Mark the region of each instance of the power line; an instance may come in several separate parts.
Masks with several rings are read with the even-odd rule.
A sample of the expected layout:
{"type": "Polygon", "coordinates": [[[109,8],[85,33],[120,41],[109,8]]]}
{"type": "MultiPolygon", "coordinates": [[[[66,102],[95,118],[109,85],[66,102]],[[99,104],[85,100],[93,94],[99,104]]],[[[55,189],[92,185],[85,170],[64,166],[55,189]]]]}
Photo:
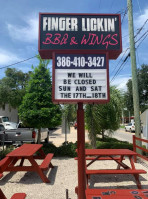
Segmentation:
{"type": "Polygon", "coordinates": [[[134,37],[135,39],[139,33],[140,33],[146,24],[148,20],[148,19],[147,19],[139,30],[134,37]]]}
{"type": "MultiPolygon", "coordinates": [[[[129,57],[130,57],[130,51],[129,53],[124,60],[120,66],[111,80],[110,83],[114,81],[115,79],[121,71],[121,69],[122,71],[124,67],[127,62],[129,57]]],[[[136,48],[136,51],[140,45],[145,39],[148,35],[148,34],[146,35],[144,33],[143,37],[145,35],[145,37],[144,37],[136,48]]],[[[148,31],[147,30],[147,32],[148,32],[148,31]]],[[[140,39],[141,39],[141,38],[140,37],[140,39]]],[[[138,39],[138,41],[139,41],[139,40],[138,39]]],[[[136,40],[136,42],[137,42],[137,41],[136,40]]]]}
{"type": "Polygon", "coordinates": [[[137,49],[145,39],[148,35],[148,34],[146,35],[145,36],[141,41],[136,48],[137,49]]]}
{"type": "Polygon", "coordinates": [[[148,30],[136,41],[134,42],[136,43],[142,39],[146,34],[147,32],[148,34],[148,30]]]}
{"type": "MultiPolygon", "coordinates": [[[[125,59],[124,59],[122,63],[119,67],[115,74],[111,80],[111,82],[115,80],[115,79],[121,71],[121,69],[122,71],[125,65],[123,65],[130,55],[130,52],[129,52],[125,59]]],[[[136,42],[135,40],[135,44],[143,38],[143,39],[139,44],[136,49],[139,47],[142,42],[148,35],[147,32],[148,34],[148,29],[136,42]]],[[[139,33],[140,35],[140,33],[144,27],[148,20],[148,18],[141,27],[134,37],[135,39],[139,33]]],[[[125,52],[121,58],[111,74],[115,71],[117,67],[122,60],[123,57],[129,48],[127,48],[125,52]]]]}
{"type": "Polygon", "coordinates": [[[121,69],[122,71],[124,67],[127,62],[128,58],[130,55],[130,53],[129,53],[124,60],[120,66],[111,80],[110,83],[113,82],[118,75],[121,71],[121,69]]]}
{"type": "Polygon", "coordinates": [[[6,68],[11,66],[16,65],[23,62],[27,61],[36,57],[36,55],[34,56],[21,61],[8,65],[0,68],[1,69],[6,68]]]}
{"type": "Polygon", "coordinates": [[[115,67],[111,74],[115,71],[117,67],[122,60],[123,57],[126,53],[128,49],[129,51],[129,48],[127,48],[124,52],[124,53],[119,61],[115,67]]]}

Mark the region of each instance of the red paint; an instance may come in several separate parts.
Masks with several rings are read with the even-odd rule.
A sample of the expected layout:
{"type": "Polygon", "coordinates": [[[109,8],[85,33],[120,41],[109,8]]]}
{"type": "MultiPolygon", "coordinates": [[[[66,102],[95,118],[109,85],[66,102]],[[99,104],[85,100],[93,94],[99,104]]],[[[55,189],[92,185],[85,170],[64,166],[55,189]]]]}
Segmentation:
{"type": "Polygon", "coordinates": [[[93,197],[99,198],[100,196],[100,199],[108,199],[106,198],[115,199],[130,199],[137,198],[146,199],[147,197],[148,189],[138,190],[140,189],[113,189],[109,188],[111,189],[87,189],[85,193],[86,193],[86,199],[93,199],[93,197]],[[106,196],[105,194],[106,192],[106,196]]]}
{"type": "Polygon", "coordinates": [[[77,118],[77,138],[78,144],[77,143],[78,158],[78,199],[85,199],[86,180],[86,176],[85,169],[86,165],[85,156],[85,135],[84,118],[84,114],[83,103],[78,103],[77,118]]]}

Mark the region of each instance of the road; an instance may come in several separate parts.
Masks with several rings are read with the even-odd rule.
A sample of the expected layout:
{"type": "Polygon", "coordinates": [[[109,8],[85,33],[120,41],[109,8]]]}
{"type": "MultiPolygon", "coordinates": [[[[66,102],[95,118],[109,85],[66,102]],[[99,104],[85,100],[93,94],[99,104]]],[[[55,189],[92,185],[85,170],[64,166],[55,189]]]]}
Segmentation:
{"type": "Polygon", "coordinates": [[[132,137],[134,137],[132,136],[136,134],[135,133],[125,132],[125,130],[120,128],[121,129],[119,129],[113,133],[115,134],[112,135],[112,137],[122,141],[127,141],[131,143],[133,143],[132,137]]]}

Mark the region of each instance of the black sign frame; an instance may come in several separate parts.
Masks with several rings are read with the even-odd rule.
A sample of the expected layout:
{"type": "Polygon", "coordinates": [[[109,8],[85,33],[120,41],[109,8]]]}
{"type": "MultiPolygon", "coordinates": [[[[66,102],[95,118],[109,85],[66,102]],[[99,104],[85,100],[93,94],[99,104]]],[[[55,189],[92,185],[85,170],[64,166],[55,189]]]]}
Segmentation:
{"type": "Polygon", "coordinates": [[[50,59],[54,56],[52,54],[53,52],[60,53],[79,53],[79,54],[83,53],[87,54],[92,53],[92,54],[103,53],[108,53],[109,55],[109,59],[115,59],[119,56],[122,51],[121,29],[121,18],[120,14],[87,14],[77,13],[79,14],[71,13],[40,13],[39,16],[39,36],[38,47],[41,58],[46,59],[50,59]],[[94,19],[100,18],[105,21],[106,18],[106,20],[110,18],[117,20],[114,34],[110,33],[112,32],[105,31],[105,28],[102,25],[102,29],[104,28],[104,30],[99,32],[95,31],[85,31],[83,32],[78,29],[78,31],[60,31],[59,33],[59,30],[55,31],[49,31],[47,30],[43,31],[43,17],[58,17],[56,18],[65,17],[74,18],[74,17],[78,19],[78,22],[83,18],[87,20],[91,17],[94,19]],[[69,34],[69,40],[65,40],[68,44],[72,41],[74,42],[71,46],[66,44],[59,45],[58,40],[59,34],[61,34],[61,38],[59,38],[59,40],[64,42],[64,40],[62,40],[64,34],[69,34]],[[84,40],[86,41],[88,38],[88,33],[90,37],[91,34],[91,39],[89,39],[89,43],[85,44],[84,40]],[[100,44],[97,44],[97,42],[100,43],[100,41],[104,43],[100,49],[100,44]],[[82,42],[83,39],[83,44],[80,45],[80,41],[82,42]],[[118,47],[114,44],[118,42],[118,47]],[[112,36],[118,34],[117,38],[114,36],[112,36]],[[86,33],[87,37],[83,37],[86,33]],[[74,44],[77,42],[79,44],[74,44]],[[42,45],[43,43],[44,41],[44,45],[42,45]],[[57,34],[56,36],[54,35],[57,34]],[[112,41],[109,40],[111,39],[112,41]],[[113,44],[111,45],[108,44],[113,44]]]}

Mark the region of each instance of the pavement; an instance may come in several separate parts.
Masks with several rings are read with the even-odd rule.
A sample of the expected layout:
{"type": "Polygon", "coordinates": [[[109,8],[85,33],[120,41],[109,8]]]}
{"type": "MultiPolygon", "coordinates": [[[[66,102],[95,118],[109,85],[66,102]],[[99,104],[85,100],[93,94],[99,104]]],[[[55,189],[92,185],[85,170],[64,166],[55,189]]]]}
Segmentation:
{"type": "MultiPolygon", "coordinates": [[[[66,134],[62,134],[62,128],[58,128],[54,130],[51,130],[50,133],[49,138],[49,142],[54,144],[54,145],[58,147],[64,143],[66,141],[75,143],[77,140],[77,129],[73,129],[75,128],[73,127],[70,128],[70,133],[65,135],[66,134]]],[[[85,142],[89,142],[88,133],[87,129],[86,131],[85,129],[85,142]]]]}

